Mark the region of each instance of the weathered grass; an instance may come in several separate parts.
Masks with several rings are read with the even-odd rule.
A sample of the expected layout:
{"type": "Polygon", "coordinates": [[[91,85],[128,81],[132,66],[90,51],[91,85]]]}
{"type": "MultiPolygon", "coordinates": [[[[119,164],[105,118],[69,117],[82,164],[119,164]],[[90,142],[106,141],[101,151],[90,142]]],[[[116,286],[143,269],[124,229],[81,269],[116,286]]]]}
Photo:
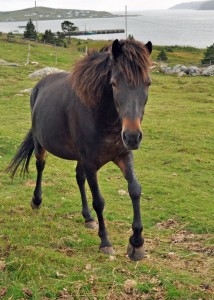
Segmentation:
{"type": "MultiPolygon", "coordinates": [[[[116,251],[115,259],[102,255],[98,250],[99,239],[96,232],[84,228],[79,193],[75,180],[75,162],[64,161],[49,155],[43,181],[44,202],[40,211],[32,211],[29,205],[32,195],[36,173],[33,160],[30,167],[31,172],[28,178],[24,179],[17,177],[12,182],[3,172],[30,126],[29,95],[20,95],[20,90],[33,86],[36,81],[32,81],[26,76],[37,67],[29,65],[24,67],[27,46],[4,43],[0,43],[0,58],[10,61],[22,63],[20,68],[0,66],[0,76],[0,165],[1,173],[0,190],[0,294],[6,288],[4,299],[27,299],[25,287],[32,291],[31,299],[53,299],[67,297],[78,299],[153,299],[213,299],[213,231],[214,227],[213,204],[213,151],[214,147],[213,130],[213,109],[214,81],[213,77],[184,77],[180,78],[158,74],[152,74],[153,83],[150,92],[150,96],[142,126],[145,138],[139,151],[134,153],[136,174],[143,186],[142,205],[146,255],[144,261],[136,263],[130,262],[126,255],[126,247],[131,230],[132,210],[131,202],[128,196],[118,194],[119,190],[127,190],[126,183],[117,167],[110,163],[100,170],[99,177],[100,186],[106,201],[105,215],[110,237],[116,251]],[[127,278],[137,284],[129,292],[126,285],[127,278]]],[[[40,66],[50,65],[49,46],[36,45],[35,60],[41,61],[40,66]]],[[[63,49],[57,67],[69,70],[72,60],[79,55],[74,48],[75,57],[70,56],[71,49],[63,49]]],[[[91,197],[87,187],[88,198],[91,197]]]]}

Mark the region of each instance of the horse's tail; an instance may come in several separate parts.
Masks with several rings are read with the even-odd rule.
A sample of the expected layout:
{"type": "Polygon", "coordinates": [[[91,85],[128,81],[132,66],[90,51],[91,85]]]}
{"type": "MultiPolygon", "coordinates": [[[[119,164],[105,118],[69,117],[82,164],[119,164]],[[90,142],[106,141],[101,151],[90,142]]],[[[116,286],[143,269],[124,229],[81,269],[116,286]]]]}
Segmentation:
{"type": "Polygon", "coordinates": [[[31,128],[23,141],[19,147],[18,151],[17,152],[10,163],[6,170],[7,173],[11,173],[11,178],[13,178],[17,171],[20,166],[21,166],[20,174],[24,176],[25,174],[29,172],[29,165],[31,157],[34,151],[34,145],[32,133],[32,132],[31,128]]]}

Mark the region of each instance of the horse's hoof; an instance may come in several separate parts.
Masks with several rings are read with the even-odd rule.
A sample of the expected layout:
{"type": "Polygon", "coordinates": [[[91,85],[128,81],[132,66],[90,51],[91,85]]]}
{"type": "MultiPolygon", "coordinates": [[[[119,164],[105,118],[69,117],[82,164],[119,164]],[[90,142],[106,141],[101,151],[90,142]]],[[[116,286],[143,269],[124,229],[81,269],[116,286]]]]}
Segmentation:
{"type": "Polygon", "coordinates": [[[91,229],[96,230],[94,229],[98,229],[98,223],[97,225],[96,221],[87,221],[89,222],[85,222],[85,227],[91,229]]]}
{"type": "Polygon", "coordinates": [[[113,247],[109,246],[110,247],[100,247],[100,251],[105,254],[108,255],[115,255],[115,251],[114,251],[113,247]]]}
{"type": "Polygon", "coordinates": [[[139,261],[143,259],[144,257],[144,247],[143,245],[139,247],[135,247],[129,242],[128,248],[127,249],[127,253],[129,257],[132,261],[139,261]]]}
{"type": "Polygon", "coordinates": [[[32,209],[35,210],[35,209],[39,209],[41,206],[41,204],[37,205],[33,202],[33,199],[30,204],[32,209]]]}

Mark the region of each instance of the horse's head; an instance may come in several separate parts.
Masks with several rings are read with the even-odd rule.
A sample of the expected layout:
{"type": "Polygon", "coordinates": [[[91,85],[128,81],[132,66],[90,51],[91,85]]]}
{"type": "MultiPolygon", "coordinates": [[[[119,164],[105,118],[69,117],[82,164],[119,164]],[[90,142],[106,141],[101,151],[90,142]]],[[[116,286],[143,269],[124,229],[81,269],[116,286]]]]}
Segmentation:
{"type": "Polygon", "coordinates": [[[130,150],[138,149],[140,143],[142,139],[141,123],[143,118],[145,106],[148,98],[148,88],[150,84],[149,69],[149,56],[152,51],[152,43],[150,42],[142,46],[142,44],[138,42],[119,41],[115,40],[112,45],[112,63],[111,82],[115,104],[117,110],[122,123],[122,140],[126,147],[130,150]]]}

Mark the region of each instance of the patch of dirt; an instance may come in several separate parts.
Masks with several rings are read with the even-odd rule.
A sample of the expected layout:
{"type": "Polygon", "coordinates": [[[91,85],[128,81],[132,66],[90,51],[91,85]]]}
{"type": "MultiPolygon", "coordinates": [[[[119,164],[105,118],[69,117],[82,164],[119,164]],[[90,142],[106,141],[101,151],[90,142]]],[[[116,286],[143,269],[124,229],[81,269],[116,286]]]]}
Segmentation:
{"type": "MultiPolygon", "coordinates": [[[[157,224],[159,230],[171,229],[174,233],[169,232],[169,233],[166,237],[166,231],[158,237],[148,239],[145,236],[145,249],[146,253],[145,257],[145,261],[155,265],[160,268],[173,270],[179,274],[186,272],[190,276],[194,276],[201,282],[198,286],[184,281],[175,282],[174,284],[178,289],[187,289],[193,293],[203,291],[205,295],[203,299],[214,299],[214,284],[213,286],[214,278],[214,261],[213,257],[214,251],[214,246],[211,244],[212,234],[196,234],[184,229],[187,224],[182,224],[171,219],[169,219],[157,224]]],[[[150,297],[144,299],[164,299],[164,296],[159,298],[150,294],[149,292],[150,297]]],[[[149,282],[149,279],[143,280],[142,278],[142,282],[149,282]]],[[[155,287],[160,288],[156,284],[155,287]]],[[[164,295],[164,290],[162,294],[164,295]]]]}
{"type": "Polygon", "coordinates": [[[29,297],[32,297],[33,296],[33,292],[28,288],[23,288],[22,291],[24,294],[25,295],[29,297]]]}
{"type": "Polygon", "coordinates": [[[4,297],[5,296],[7,292],[7,288],[5,287],[3,287],[0,291],[0,297],[4,297]]]}
{"type": "Polygon", "coordinates": [[[24,209],[25,210],[24,206],[20,206],[10,209],[9,213],[10,215],[15,214],[23,214],[24,209]]]}
{"type": "Polygon", "coordinates": [[[185,248],[186,249],[192,252],[201,253],[205,254],[209,256],[214,256],[214,246],[204,246],[203,244],[210,236],[206,234],[194,234],[188,231],[184,230],[178,232],[173,235],[172,234],[171,240],[172,244],[182,244],[185,248]]]}
{"type": "Polygon", "coordinates": [[[69,257],[72,257],[74,254],[73,250],[71,248],[67,247],[61,247],[57,249],[57,251],[69,257]]]}
{"type": "Polygon", "coordinates": [[[107,297],[106,296],[106,300],[152,300],[150,299],[162,300],[166,299],[166,294],[164,288],[160,287],[152,287],[148,293],[140,293],[137,289],[133,289],[130,294],[130,292],[128,292],[128,293],[124,291],[119,294],[115,294],[114,292],[109,293],[107,297]]]}
{"type": "MultiPolygon", "coordinates": [[[[36,181],[32,180],[30,180],[30,179],[26,181],[25,186],[31,187],[35,187],[36,185],[36,181]]],[[[48,182],[43,181],[42,184],[44,186],[53,186],[53,184],[54,183],[48,182]]]]}
{"type": "Polygon", "coordinates": [[[179,224],[178,222],[172,219],[170,219],[160,222],[159,221],[156,225],[159,230],[168,229],[172,229],[176,228],[179,224]]]}
{"type": "Polygon", "coordinates": [[[6,264],[4,260],[0,260],[0,271],[4,271],[6,267],[6,264]]]}
{"type": "Polygon", "coordinates": [[[59,291],[57,299],[60,300],[65,299],[69,300],[73,300],[74,299],[72,295],[71,296],[65,287],[63,290],[59,291]]]}

